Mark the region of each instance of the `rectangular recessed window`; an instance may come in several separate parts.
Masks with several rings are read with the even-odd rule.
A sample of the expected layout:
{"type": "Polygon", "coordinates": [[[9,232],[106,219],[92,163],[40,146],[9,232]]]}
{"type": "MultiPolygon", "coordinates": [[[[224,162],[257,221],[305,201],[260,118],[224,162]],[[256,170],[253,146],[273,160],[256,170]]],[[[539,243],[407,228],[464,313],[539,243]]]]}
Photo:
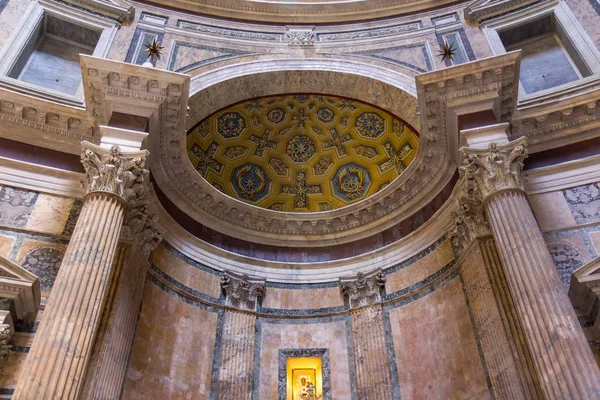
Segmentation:
{"type": "Polygon", "coordinates": [[[515,27],[497,32],[507,52],[521,49],[521,58],[520,81],[525,93],[530,94],[577,81],[592,74],[584,61],[580,56],[575,47],[556,20],[555,15],[551,14],[515,27]]]}
{"type": "Polygon", "coordinates": [[[70,22],[48,14],[44,14],[43,18],[33,31],[11,70],[9,71],[8,76],[25,82],[71,95],[75,95],[81,82],[81,75],[79,63],[79,54],[92,55],[103,31],[93,29],[70,22]]]}

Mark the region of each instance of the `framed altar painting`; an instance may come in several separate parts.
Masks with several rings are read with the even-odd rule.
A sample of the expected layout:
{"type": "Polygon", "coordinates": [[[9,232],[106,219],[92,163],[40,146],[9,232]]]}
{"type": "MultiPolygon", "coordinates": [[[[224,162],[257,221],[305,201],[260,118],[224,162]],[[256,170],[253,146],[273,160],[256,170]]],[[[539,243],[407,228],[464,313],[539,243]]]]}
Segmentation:
{"type": "Polygon", "coordinates": [[[297,368],[299,369],[292,369],[292,400],[303,400],[302,394],[307,394],[307,390],[311,384],[315,387],[318,386],[317,381],[317,369],[297,368]]]}

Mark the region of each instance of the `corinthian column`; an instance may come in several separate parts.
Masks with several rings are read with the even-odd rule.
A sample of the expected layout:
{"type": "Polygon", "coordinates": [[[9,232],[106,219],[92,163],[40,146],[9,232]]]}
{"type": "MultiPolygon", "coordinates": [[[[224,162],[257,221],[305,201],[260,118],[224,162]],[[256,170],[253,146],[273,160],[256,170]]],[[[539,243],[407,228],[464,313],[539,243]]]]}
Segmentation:
{"type": "Polygon", "coordinates": [[[474,189],[472,198],[478,198],[483,204],[498,251],[519,320],[537,372],[544,397],[550,399],[600,399],[600,372],[568,298],[563,290],[552,260],[528,202],[522,186],[523,159],[527,156],[525,138],[500,146],[493,142],[488,149],[460,148],[466,159],[460,169],[468,184],[474,189]]]}
{"type": "Polygon", "coordinates": [[[146,172],[143,168],[147,151],[123,154],[117,145],[108,150],[83,141],[82,162],[86,170],[86,176],[81,183],[87,187],[87,193],[84,197],[82,210],[62,263],[41,322],[12,399],[73,399],[78,397],[100,322],[112,272],[112,267],[124,216],[126,202],[141,192],[143,179],[146,172]]]}

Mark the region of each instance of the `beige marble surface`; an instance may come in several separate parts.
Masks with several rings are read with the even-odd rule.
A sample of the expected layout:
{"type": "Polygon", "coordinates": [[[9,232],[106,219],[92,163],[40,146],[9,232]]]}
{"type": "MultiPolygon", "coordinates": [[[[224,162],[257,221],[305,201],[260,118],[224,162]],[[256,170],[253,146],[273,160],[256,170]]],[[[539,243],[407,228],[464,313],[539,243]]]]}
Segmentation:
{"type": "Polygon", "coordinates": [[[159,245],[154,252],[153,261],[154,265],[179,282],[195,290],[218,299],[221,293],[220,282],[220,277],[200,269],[187,263],[170,252],[168,249],[161,245],[159,245]]]}
{"type": "Polygon", "coordinates": [[[434,273],[452,261],[454,257],[450,241],[447,240],[438,246],[434,251],[404,268],[398,270],[387,275],[386,288],[386,293],[393,293],[406,288],[421,281],[434,273]]]}
{"type": "Polygon", "coordinates": [[[529,196],[529,201],[537,221],[542,231],[553,231],[576,226],[577,224],[574,217],[561,190],[554,192],[544,193],[529,196]]]}
{"type": "Polygon", "coordinates": [[[490,398],[467,307],[459,279],[455,278],[443,287],[428,295],[406,305],[390,310],[390,318],[401,392],[403,400],[420,399],[486,399],[490,398]]]}
{"type": "Polygon", "coordinates": [[[14,244],[15,240],[13,237],[5,236],[0,236],[0,256],[4,256],[2,257],[8,258],[10,252],[14,244]]]}
{"type": "Polygon", "coordinates": [[[209,398],[212,364],[216,332],[217,314],[186,303],[165,292],[152,283],[147,281],[142,308],[125,383],[123,395],[123,399],[205,399],[209,398]]]}
{"type": "Polygon", "coordinates": [[[344,306],[344,301],[339,287],[310,289],[285,289],[269,287],[262,304],[264,308],[287,309],[311,309],[344,306]]]}
{"type": "Polygon", "coordinates": [[[26,225],[26,229],[36,231],[53,234],[60,234],[63,230],[73,203],[75,199],[66,197],[43,194],[40,194],[32,211],[26,225]]]}
{"type": "Polygon", "coordinates": [[[346,326],[345,321],[338,321],[323,323],[301,323],[297,324],[269,323],[269,319],[262,319],[261,331],[260,374],[259,394],[258,399],[277,399],[278,365],[278,350],[296,348],[328,348],[330,352],[331,378],[332,397],[336,400],[350,400],[351,396],[350,389],[346,326]]]}

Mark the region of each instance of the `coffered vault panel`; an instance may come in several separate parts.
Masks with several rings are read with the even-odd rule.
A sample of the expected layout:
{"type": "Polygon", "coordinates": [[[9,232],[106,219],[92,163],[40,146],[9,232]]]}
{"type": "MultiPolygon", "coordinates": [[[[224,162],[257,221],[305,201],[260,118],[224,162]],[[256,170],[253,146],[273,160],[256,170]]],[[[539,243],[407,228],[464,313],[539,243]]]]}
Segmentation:
{"type": "Polygon", "coordinates": [[[418,145],[418,137],[414,130],[402,120],[386,112],[359,101],[324,95],[299,94],[293,95],[261,98],[242,102],[215,113],[204,120],[188,132],[187,141],[188,156],[193,166],[210,184],[228,195],[254,205],[277,211],[296,212],[329,211],[363,199],[377,192],[398,177],[415,157],[418,145]]]}

